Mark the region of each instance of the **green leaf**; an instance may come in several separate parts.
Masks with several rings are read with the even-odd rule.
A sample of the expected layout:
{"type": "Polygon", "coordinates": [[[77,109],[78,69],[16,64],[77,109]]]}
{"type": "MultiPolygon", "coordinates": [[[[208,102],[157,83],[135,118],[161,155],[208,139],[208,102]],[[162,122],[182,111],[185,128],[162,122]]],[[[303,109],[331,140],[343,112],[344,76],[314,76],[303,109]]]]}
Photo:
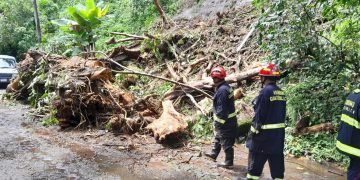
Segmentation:
{"type": "Polygon", "coordinates": [[[64,19],[51,20],[51,23],[59,26],[67,26],[67,25],[76,23],[77,22],[67,19],[66,19],[62,18],[64,19]]]}
{"type": "Polygon", "coordinates": [[[96,8],[94,9],[93,9],[90,11],[89,11],[88,15],[89,21],[94,25],[92,26],[100,24],[102,22],[98,19],[98,15],[100,12],[101,14],[100,9],[96,8]]]}
{"type": "Polygon", "coordinates": [[[88,26],[90,23],[76,12],[74,12],[72,16],[77,23],[81,26],[88,26]]]}
{"type": "Polygon", "coordinates": [[[86,9],[88,10],[92,10],[92,9],[96,8],[96,6],[94,0],[86,0],[86,9]]]}
{"type": "Polygon", "coordinates": [[[109,5],[107,5],[102,9],[101,14],[101,15],[97,17],[102,17],[106,15],[107,14],[109,9],[109,5]]]}
{"type": "Polygon", "coordinates": [[[73,16],[74,13],[77,12],[77,8],[72,6],[71,6],[67,8],[67,13],[68,11],[69,15],[73,16]]]}

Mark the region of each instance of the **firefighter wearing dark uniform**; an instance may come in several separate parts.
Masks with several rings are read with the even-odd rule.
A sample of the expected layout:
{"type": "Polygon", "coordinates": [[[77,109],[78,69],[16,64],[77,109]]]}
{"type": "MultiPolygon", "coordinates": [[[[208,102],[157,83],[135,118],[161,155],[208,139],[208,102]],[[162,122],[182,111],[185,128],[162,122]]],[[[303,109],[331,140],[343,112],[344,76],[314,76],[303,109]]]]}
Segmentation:
{"type": "Polygon", "coordinates": [[[214,134],[215,134],[212,151],[204,154],[215,161],[223,147],[225,154],[225,162],[218,165],[220,167],[228,167],[233,166],[234,152],[233,146],[235,142],[236,130],[237,125],[233,90],[225,80],[226,74],[225,70],[221,67],[216,67],[211,70],[211,77],[212,77],[216,87],[216,92],[213,98],[213,110],[214,130],[214,134]]]}
{"type": "Polygon", "coordinates": [[[284,148],[285,129],[286,103],[286,98],[284,92],[276,85],[276,81],[280,76],[280,69],[274,64],[269,64],[266,68],[262,68],[259,73],[262,83],[264,87],[254,101],[254,107],[255,115],[253,119],[250,134],[246,143],[246,145],[249,149],[248,170],[247,179],[259,179],[265,164],[267,160],[269,163],[271,175],[273,179],[283,179],[285,170],[284,165],[284,156],[283,152],[284,148]]]}
{"type": "Polygon", "coordinates": [[[336,148],[342,153],[350,157],[350,164],[348,168],[348,175],[347,180],[360,180],[360,121],[360,87],[357,88],[359,89],[355,89],[352,93],[350,93],[346,100],[342,113],[340,126],[336,144],[336,148]]]}

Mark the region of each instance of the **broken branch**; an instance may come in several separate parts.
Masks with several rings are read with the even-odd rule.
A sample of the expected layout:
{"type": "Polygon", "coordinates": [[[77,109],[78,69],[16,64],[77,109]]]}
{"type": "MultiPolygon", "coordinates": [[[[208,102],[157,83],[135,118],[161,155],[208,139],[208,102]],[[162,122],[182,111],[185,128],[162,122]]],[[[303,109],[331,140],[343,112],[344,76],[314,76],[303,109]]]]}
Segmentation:
{"type": "Polygon", "coordinates": [[[207,115],[206,114],[199,104],[197,103],[195,99],[191,94],[187,93],[186,92],[186,96],[189,97],[193,104],[200,110],[203,115],[207,115]]]}
{"type": "Polygon", "coordinates": [[[134,74],[146,76],[155,78],[159,79],[176,84],[177,85],[185,87],[199,92],[206,96],[206,97],[211,98],[213,97],[204,91],[198,88],[178,82],[165,78],[158,76],[148,74],[144,73],[137,72],[131,71],[121,71],[111,70],[114,72],[122,74],[134,74]]]}
{"type": "Polygon", "coordinates": [[[147,38],[148,37],[143,36],[133,35],[125,33],[117,32],[111,32],[111,34],[116,35],[120,35],[133,38],[142,39],[143,40],[147,38]]]}
{"type": "Polygon", "coordinates": [[[202,58],[201,58],[195,61],[190,64],[189,65],[185,71],[185,74],[189,74],[196,66],[208,60],[206,59],[208,58],[204,57],[202,58]]]}
{"type": "Polygon", "coordinates": [[[180,80],[180,76],[178,76],[173,67],[170,65],[169,64],[167,61],[165,61],[167,68],[168,69],[170,74],[175,80],[175,81],[179,81],[180,80]]]}
{"type": "Polygon", "coordinates": [[[187,85],[182,83],[165,78],[148,74],[134,71],[126,67],[115,61],[111,58],[108,57],[104,52],[100,51],[95,51],[91,52],[83,52],[86,53],[99,53],[105,56],[106,58],[106,60],[108,60],[116,65],[117,65],[122,68],[128,71],[119,71],[113,70],[111,71],[123,74],[133,74],[142,75],[159,79],[166,81],[171,82],[180,86],[186,87],[192,89],[201,93],[207,97],[210,98],[212,98],[213,97],[204,91],[198,88],[187,85]]]}
{"type": "Polygon", "coordinates": [[[156,8],[159,13],[160,17],[161,17],[164,23],[164,25],[168,25],[168,21],[167,20],[164,12],[160,5],[158,0],[153,0],[154,4],[156,8]]]}

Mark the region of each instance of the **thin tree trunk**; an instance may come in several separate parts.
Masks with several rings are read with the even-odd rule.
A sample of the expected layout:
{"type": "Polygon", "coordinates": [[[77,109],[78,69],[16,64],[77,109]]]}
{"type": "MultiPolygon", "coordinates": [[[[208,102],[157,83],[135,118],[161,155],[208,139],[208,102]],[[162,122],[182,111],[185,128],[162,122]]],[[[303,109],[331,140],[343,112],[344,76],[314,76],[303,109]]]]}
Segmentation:
{"type": "Polygon", "coordinates": [[[158,0],[153,0],[154,4],[156,7],[156,8],[158,11],[160,15],[163,20],[165,26],[169,25],[164,12],[160,5],[158,0]]]}
{"type": "Polygon", "coordinates": [[[38,13],[37,0],[32,0],[33,5],[34,9],[34,16],[36,28],[37,37],[38,43],[41,43],[41,31],[39,17],[38,13]]]}

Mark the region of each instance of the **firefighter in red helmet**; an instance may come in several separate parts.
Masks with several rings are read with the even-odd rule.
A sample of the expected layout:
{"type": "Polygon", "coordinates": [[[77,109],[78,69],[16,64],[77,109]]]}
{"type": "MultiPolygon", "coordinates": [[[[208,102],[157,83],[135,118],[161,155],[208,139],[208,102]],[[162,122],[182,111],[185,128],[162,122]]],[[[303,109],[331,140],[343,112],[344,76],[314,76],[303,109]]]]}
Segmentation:
{"type": "Polygon", "coordinates": [[[210,75],[212,78],[215,85],[215,94],[213,98],[213,109],[214,131],[215,135],[211,152],[205,153],[205,155],[215,161],[217,159],[222,147],[225,153],[225,162],[218,165],[220,167],[229,167],[233,166],[234,152],[233,146],[235,142],[236,130],[237,123],[236,120],[236,115],[234,101],[234,97],[233,90],[225,80],[226,74],[224,68],[219,66],[212,69],[210,75]]]}
{"type": "Polygon", "coordinates": [[[284,179],[284,156],[283,152],[284,148],[285,126],[286,102],[286,98],[284,92],[276,85],[276,81],[280,78],[280,70],[277,65],[270,63],[259,71],[259,74],[263,88],[255,99],[253,104],[254,106],[255,115],[252,121],[252,125],[250,130],[250,134],[246,143],[247,148],[249,148],[248,169],[247,179],[259,179],[262,173],[265,162],[268,161],[270,168],[272,179],[284,179]]]}

